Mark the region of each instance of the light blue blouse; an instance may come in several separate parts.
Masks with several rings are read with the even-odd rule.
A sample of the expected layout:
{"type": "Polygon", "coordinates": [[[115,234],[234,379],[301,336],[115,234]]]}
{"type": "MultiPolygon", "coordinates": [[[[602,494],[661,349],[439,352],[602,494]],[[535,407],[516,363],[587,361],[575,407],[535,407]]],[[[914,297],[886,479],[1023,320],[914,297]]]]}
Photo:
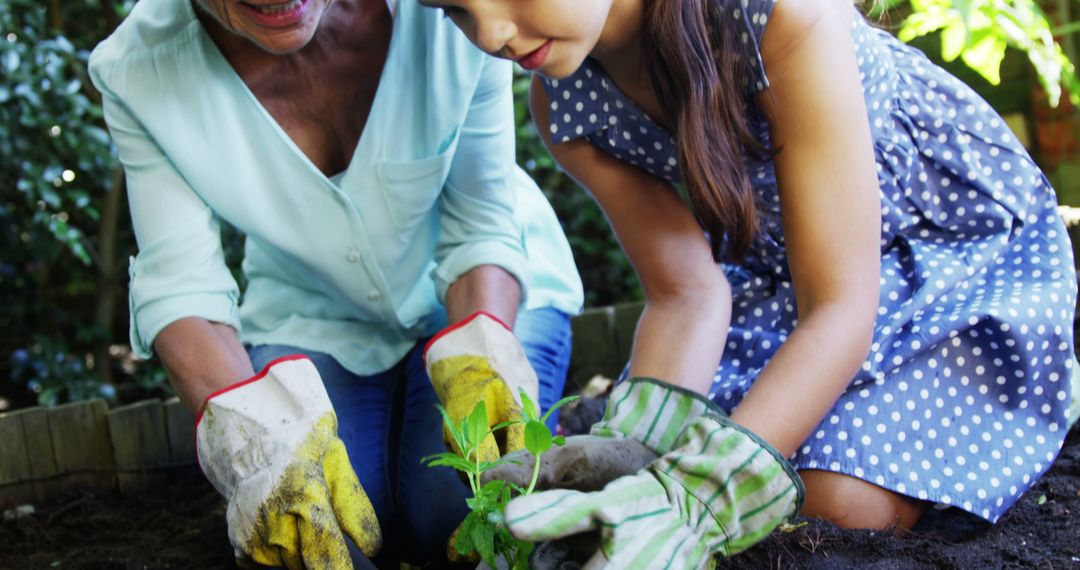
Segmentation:
{"type": "Polygon", "coordinates": [[[181,317],[197,316],[236,327],[245,344],[287,344],[331,354],[353,373],[369,374],[390,368],[419,340],[446,325],[441,301],[449,285],[474,266],[494,263],[514,275],[523,286],[525,308],[553,307],[573,315],[582,305],[581,284],[557,220],[535,183],[515,165],[510,65],[479,53],[439,12],[401,1],[395,12],[393,37],[373,106],[351,163],[336,184],[314,166],[259,103],[207,35],[188,0],[142,0],[113,35],[96,47],[90,59],[91,78],[103,94],[105,116],[126,172],[130,207],[140,252],[130,264],[131,343],[137,355],[148,358],[158,332],[181,317]],[[241,304],[239,288],[224,262],[219,225],[223,219],[247,234],[243,271],[248,282],[241,304]]]}

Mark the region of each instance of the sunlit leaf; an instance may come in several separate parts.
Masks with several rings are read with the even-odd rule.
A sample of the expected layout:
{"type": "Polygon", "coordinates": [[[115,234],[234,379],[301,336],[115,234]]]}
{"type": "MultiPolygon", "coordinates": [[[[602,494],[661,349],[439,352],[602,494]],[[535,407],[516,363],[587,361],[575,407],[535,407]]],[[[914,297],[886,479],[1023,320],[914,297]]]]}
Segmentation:
{"type": "Polygon", "coordinates": [[[963,54],[967,45],[968,38],[967,29],[961,25],[951,25],[941,29],[941,48],[942,58],[946,61],[952,61],[963,54]]]}
{"type": "Polygon", "coordinates": [[[993,85],[997,85],[1001,83],[1000,72],[1000,65],[1004,58],[1007,45],[1003,39],[995,35],[986,34],[962,54],[963,61],[993,85]]]}

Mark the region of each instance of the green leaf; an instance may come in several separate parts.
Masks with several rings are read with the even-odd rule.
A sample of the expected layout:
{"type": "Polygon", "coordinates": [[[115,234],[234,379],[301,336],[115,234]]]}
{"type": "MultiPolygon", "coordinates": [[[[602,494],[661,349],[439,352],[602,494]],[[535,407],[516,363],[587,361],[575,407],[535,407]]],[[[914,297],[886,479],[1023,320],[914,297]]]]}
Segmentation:
{"type": "Polygon", "coordinates": [[[447,466],[466,473],[470,473],[476,470],[475,464],[454,453],[446,452],[423,457],[420,461],[429,467],[434,467],[447,466]]]}
{"type": "Polygon", "coordinates": [[[552,447],[553,443],[553,437],[546,425],[536,420],[528,422],[525,427],[525,432],[524,436],[526,448],[534,455],[538,456],[552,447]]]}
{"type": "Polygon", "coordinates": [[[474,526],[472,533],[472,540],[473,544],[483,560],[492,568],[497,568],[495,549],[495,538],[496,530],[494,526],[488,523],[474,526]]]}
{"type": "Polygon", "coordinates": [[[556,446],[561,446],[565,445],[566,440],[565,436],[561,435],[556,435],[558,436],[554,436],[553,441],[556,446]]]}
{"type": "Polygon", "coordinates": [[[954,14],[941,11],[933,12],[915,12],[906,18],[897,34],[899,39],[905,42],[909,42],[916,38],[939,30],[951,24],[957,19],[954,14]]]}
{"type": "Polygon", "coordinates": [[[546,423],[551,414],[563,406],[581,398],[579,395],[574,395],[565,397],[556,402],[543,416],[540,420],[542,423],[546,423]]]}
{"type": "Polygon", "coordinates": [[[470,512],[461,523],[454,541],[454,547],[458,554],[465,556],[470,556],[478,551],[473,542],[473,538],[475,535],[475,527],[480,524],[484,524],[482,516],[476,512],[470,512]]]}
{"type": "Polygon", "coordinates": [[[506,420],[508,421],[501,422],[491,427],[491,431],[494,432],[512,425],[524,423],[524,421],[519,419],[506,420]]]}
{"type": "Polygon", "coordinates": [[[966,27],[962,25],[950,25],[941,30],[941,50],[942,58],[947,62],[953,61],[958,57],[962,55],[967,45],[968,39],[968,33],[966,27]]]}
{"type": "Polygon", "coordinates": [[[476,498],[481,499],[493,506],[498,506],[498,504],[506,486],[505,482],[501,480],[495,480],[489,482],[481,487],[476,496],[476,498]]]}
{"type": "Polygon", "coordinates": [[[467,435],[466,439],[469,449],[474,449],[480,445],[491,431],[489,427],[485,401],[481,401],[477,403],[467,421],[467,426],[466,430],[467,435]]]}
{"type": "Polygon", "coordinates": [[[523,388],[518,389],[522,404],[523,409],[526,419],[529,421],[534,421],[538,419],[539,415],[539,407],[536,405],[523,388]]]}
{"type": "Polygon", "coordinates": [[[467,454],[471,447],[467,445],[465,431],[461,425],[456,425],[453,421],[448,412],[441,404],[435,404],[443,418],[444,425],[451,435],[453,441],[463,454],[467,454]]]}
{"type": "Polygon", "coordinates": [[[532,543],[518,541],[519,546],[513,558],[511,565],[511,570],[530,570],[529,558],[536,546],[532,543]]]}
{"type": "Polygon", "coordinates": [[[993,85],[999,85],[1001,81],[1000,74],[1000,65],[1004,58],[1007,45],[1004,40],[997,36],[988,34],[980,39],[962,54],[962,58],[965,63],[981,75],[993,85]]]}
{"type": "Polygon", "coordinates": [[[9,51],[4,53],[2,63],[5,70],[10,74],[14,74],[19,69],[20,63],[20,57],[18,53],[14,51],[9,51]]]}

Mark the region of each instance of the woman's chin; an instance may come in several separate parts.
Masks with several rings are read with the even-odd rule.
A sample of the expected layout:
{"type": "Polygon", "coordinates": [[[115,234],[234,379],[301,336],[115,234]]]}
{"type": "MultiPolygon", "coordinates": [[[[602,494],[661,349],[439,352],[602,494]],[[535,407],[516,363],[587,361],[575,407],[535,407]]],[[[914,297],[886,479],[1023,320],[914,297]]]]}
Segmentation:
{"type": "Polygon", "coordinates": [[[248,39],[265,51],[275,55],[285,55],[297,52],[307,46],[311,41],[314,35],[315,30],[302,28],[301,29],[291,30],[287,32],[281,32],[271,35],[262,35],[258,37],[249,36],[248,39]]]}

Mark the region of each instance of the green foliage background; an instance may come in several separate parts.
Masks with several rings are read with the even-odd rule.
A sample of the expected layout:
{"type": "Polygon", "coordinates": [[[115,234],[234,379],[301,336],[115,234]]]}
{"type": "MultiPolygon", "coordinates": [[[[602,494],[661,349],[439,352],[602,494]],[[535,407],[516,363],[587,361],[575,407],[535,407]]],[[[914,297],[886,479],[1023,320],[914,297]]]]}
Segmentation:
{"type": "MultiPolygon", "coordinates": [[[[0,410],[39,403],[48,405],[92,397],[123,401],[170,393],[160,365],[135,361],[127,347],[126,259],[136,251],[123,192],[123,182],[101,116],[98,96],[87,79],[85,68],[89,51],[120,22],[135,0],[0,0],[0,251],[0,410]]],[[[528,76],[520,75],[514,80],[517,97],[518,158],[545,191],[557,211],[570,240],[587,294],[587,305],[594,306],[641,299],[640,288],[602,213],[591,198],[558,170],[544,148],[530,120],[527,107],[528,76]]],[[[235,268],[241,257],[242,237],[234,232],[225,234],[227,255],[235,268]]],[[[912,6],[931,5],[946,11],[948,0],[921,0],[912,6]]],[[[1012,5],[1030,0],[986,0],[980,6],[1012,5]]],[[[1021,79],[1029,82],[1037,74],[1020,66],[1021,79]]],[[[957,19],[951,15],[946,20],[955,39],[957,19]]],[[[965,7],[968,0],[953,0],[953,6],[965,7]]],[[[979,89],[993,101],[994,92],[979,89]]]]}

